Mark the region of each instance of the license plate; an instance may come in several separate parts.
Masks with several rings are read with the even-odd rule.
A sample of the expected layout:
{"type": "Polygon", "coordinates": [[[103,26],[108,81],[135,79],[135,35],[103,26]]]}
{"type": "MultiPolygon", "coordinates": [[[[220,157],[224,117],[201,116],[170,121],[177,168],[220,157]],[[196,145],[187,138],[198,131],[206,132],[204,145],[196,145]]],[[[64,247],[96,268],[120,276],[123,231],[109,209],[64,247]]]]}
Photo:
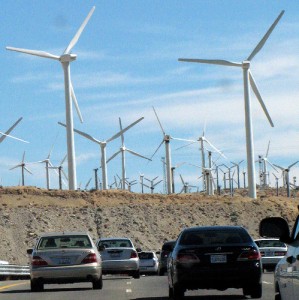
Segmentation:
{"type": "Polygon", "coordinates": [[[210,258],[210,262],[213,263],[227,263],[227,256],[225,255],[211,255],[210,258]]]}
{"type": "Polygon", "coordinates": [[[114,258],[116,257],[120,257],[120,253],[110,253],[110,256],[114,258]]]}
{"type": "Polygon", "coordinates": [[[66,265],[70,264],[70,258],[62,258],[60,259],[59,260],[59,264],[62,265],[66,265]]]}
{"type": "Polygon", "coordinates": [[[268,257],[270,256],[274,256],[274,252],[272,251],[265,251],[265,256],[269,256],[268,257]]]}

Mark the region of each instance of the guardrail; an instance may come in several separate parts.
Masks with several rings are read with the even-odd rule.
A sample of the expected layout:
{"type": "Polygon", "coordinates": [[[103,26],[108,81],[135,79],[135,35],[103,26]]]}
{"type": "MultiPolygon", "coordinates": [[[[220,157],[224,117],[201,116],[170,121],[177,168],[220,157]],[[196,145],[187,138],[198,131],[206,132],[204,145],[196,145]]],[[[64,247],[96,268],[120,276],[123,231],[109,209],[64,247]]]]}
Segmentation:
{"type": "Polygon", "coordinates": [[[30,270],[28,265],[20,265],[4,264],[0,264],[0,280],[13,279],[22,279],[29,278],[30,276],[30,270]]]}

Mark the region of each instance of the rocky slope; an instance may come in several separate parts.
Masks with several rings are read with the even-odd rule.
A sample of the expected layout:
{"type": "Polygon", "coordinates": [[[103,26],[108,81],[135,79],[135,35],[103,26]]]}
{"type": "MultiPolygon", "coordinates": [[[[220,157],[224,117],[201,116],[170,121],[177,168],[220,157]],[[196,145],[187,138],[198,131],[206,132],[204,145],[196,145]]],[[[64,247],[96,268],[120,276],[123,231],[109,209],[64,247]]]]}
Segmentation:
{"type": "Polygon", "coordinates": [[[0,260],[7,260],[12,263],[23,264],[27,263],[26,249],[33,246],[36,238],[42,232],[73,231],[89,231],[95,240],[99,237],[126,236],[131,238],[137,247],[147,250],[158,250],[164,241],[176,238],[180,231],[185,227],[200,225],[243,225],[254,238],[258,237],[258,228],[260,220],[267,216],[283,216],[292,225],[298,213],[298,200],[281,196],[277,197],[268,192],[259,193],[258,199],[254,200],[240,194],[233,197],[227,195],[215,196],[208,196],[201,194],[168,195],[154,194],[137,194],[124,191],[113,190],[105,191],[71,191],[45,190],[32,187],[0,188],[0,260]]]}

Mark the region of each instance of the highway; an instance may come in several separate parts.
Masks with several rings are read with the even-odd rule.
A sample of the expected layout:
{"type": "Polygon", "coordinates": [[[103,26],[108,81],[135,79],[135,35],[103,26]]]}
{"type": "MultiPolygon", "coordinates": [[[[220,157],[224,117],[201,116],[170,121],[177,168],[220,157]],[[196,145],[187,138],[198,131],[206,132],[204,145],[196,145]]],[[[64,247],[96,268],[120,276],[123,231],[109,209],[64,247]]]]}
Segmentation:
{"type": "MultiPolygon", "coordinates": [[[[66,300],[83,299],[94,300],[92,299],[111,300],[120,300],[124,299],[137,300],[164,300],[168,299],[168,289],[167,276],[143,276],[139,279],[134,279],[130,277],[122,276],[104,276],[103,290],[93,290],[90,283],[83,283],[56,285],[45,285],[45,291],[31,294],[29,280],[5,281],[0,281],[0,300],[26,300],[24,299],[36,300],[40,299],[47,300],[61,299],[66,300]]],[[[184,298],[188,300],[202,299],[213,300],[229,300],[246,299],[242,294],[242,289],[229,289],[225,291],[207,290],[187,291],[184,298]]],[[[263,300],[274,300],[273,273],[263,273],[263,300]]]]}

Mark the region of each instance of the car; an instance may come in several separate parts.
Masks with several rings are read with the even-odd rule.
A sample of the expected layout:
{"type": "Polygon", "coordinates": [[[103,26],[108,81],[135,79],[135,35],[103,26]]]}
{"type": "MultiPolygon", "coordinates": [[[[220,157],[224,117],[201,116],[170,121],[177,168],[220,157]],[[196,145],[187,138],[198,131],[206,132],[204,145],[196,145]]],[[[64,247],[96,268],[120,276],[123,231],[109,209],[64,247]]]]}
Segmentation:
{"type": "Polygon", "coordinates": [[[271,217],[263,219],[260,223],[259,231],[261,237],[270,238],[279,238],[281,242],[285,243],[288,247],[286,255],[277,263],[274,274],[275,300],[297,300],[299,293],[299,221],[299,216],[297,216],[291,234],[289,227],[288,222],[284,219],[280,217],[271,217]]]}
{"type": "Polygon", "coordinates": [[[260,251],[262,258],[262,270],[274,270],[277,264],[285,255],[287,251],[287,245],[279,240],[280,239],[256,239],[255,242],[257,245],[260,251]]]}
{"type": "Polygon", "coordinates": [[[197,226],[187,228],[182,231],[179,236],[172,252],[169,257],[167,266],[168,270],[169,297],[175,299],[182,299],[186,290],[209,289],[215,289],[223,291],[229,288],[243,288],[243,295],[248,295],[252,298],[262,298],[262,284],[261,280],[262,274],[261,256],[257,246],[246,229],[240,226],[197,226]]]}
{"type": "Polygon", "coordinates": [[[159,263],[158,258],[155,252],[153,251],[143,251],[138,253],[139,259],[140,274],[157,274],[158,270],[158,267],[159,263]]]}
{"type": "Polygon", "coordinates": [[[97,242],[97,247],[100,252],[102,259],[102,268],[103,274],[127,274],[132,276],[136,279],[140,278],[139,259],[137,251],[141,250],[135,248],[133,242],[128,238],[125,237],[115,238],[100,238],[97,242]]]}
{"type": "Polygon", "coordinates": [[[82,282],[91,282],[93,289],[102,289],[103,283],[102,278],[101,257],[92,239],[88,233],[82,232],[60,232],[56,233],[43,233],[38,239],[33,249],[27,249],[27,254],[29,255],[30,265],[30,283],[32,292],[42,291],[44,288],[44,284],[48,284],[57,283],[55,284],[82,282]]]}
{"type": "Polygon", "coordinates": [[[171,253],[174,246],[176,242],[175,240],[170,240],[172,241],[166,241],[162,246],[162,248],[159,256],[159,260],[158,275],[162,277],[167,270],[167,260],[170,253],[171,253]]]}

